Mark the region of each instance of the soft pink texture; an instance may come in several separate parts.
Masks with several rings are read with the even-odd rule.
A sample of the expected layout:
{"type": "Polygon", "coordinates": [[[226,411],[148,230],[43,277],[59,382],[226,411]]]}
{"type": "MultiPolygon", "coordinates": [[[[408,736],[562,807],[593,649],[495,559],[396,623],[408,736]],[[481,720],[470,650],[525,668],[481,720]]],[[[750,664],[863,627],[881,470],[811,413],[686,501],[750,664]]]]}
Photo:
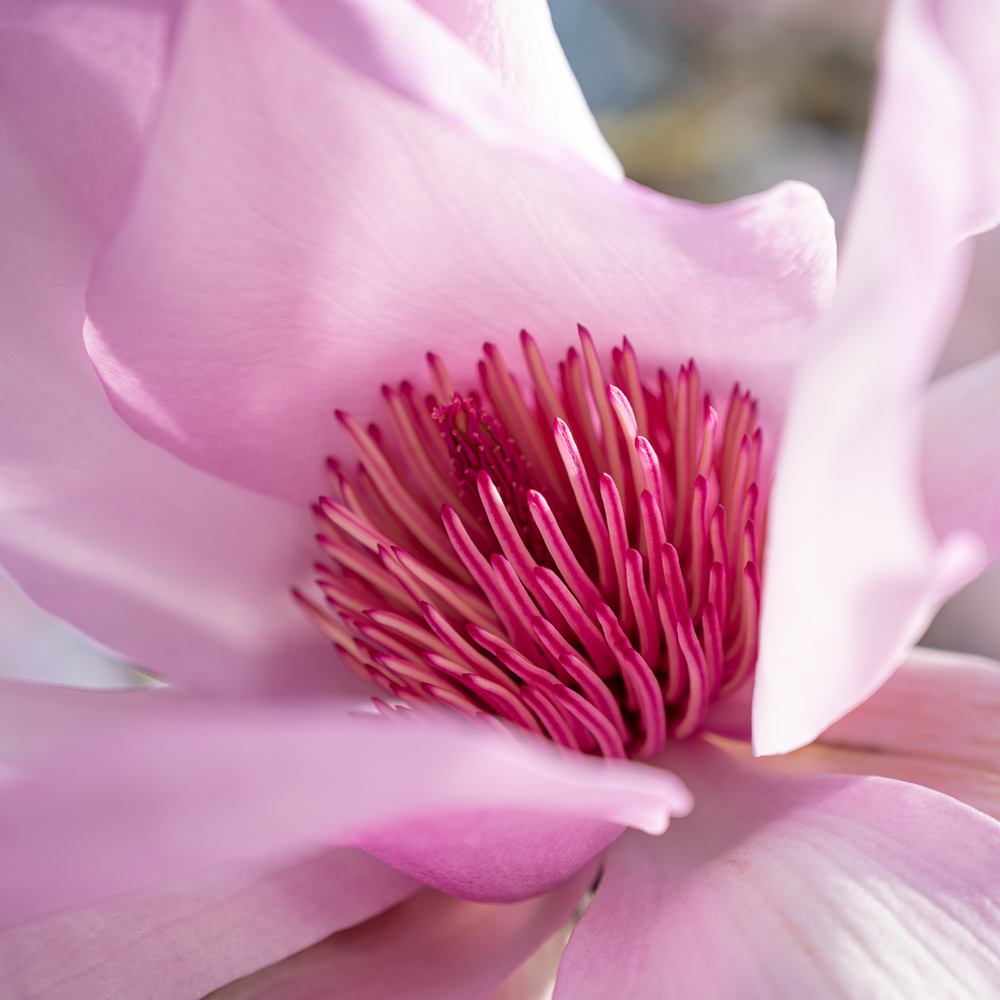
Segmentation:
{"type": "MultiPolygon", "coordinates": [[[[697,207],[592,174],[563,172],[482,144],[435,113],[358,72],[300,33],[268,0],[199,0],[190,6],[177,43],[162,113],[129,216],[97,266],[88,301],[95,326],[86,342],[117,410],[135,429],[193,464],[264,492],[305,502],[323,488],[320,456],[336,443],[330,409],[335,404],[362,418],[374,413],[379,382],[419,376],[429,346],[443,356],[460,382],[469,382],[477,342],[495,337],[513,358],[516,333],[527,325],[550,357],[564,347],[578,320],[586,321],[603,350],[626,331],[644,364],[676,363],[695,352],[710,382],[724,392],[739,377],[765,398],[764,423],[774,428],[807,332],[832,291],[833,226],[816,192],[795,183],[722,207],[697,207]]],[[[422,73],[447,72],[447,64],[422,65],[416,50],[411,56],[422,73]]]]}
{"type": "Polygon", "coordinates": [[[996,460],[1000,439],[1000,357],[999,353],[933,383],[928,390],[924,410],[923,468],[922,484],[930,518],[940,538],[957,529],[972,529],[986,542],[990,562],[1000,559],[1000,463],[996,460]]]}
{"type": "MultiPolygon", "coordinates": [[[[260,708],[221,707],[168,696],[129,723],[101,726],[98,734],[31,766],[30,779],[7,782],[0,822],[0,879],[6,887],[0,904],[10,915],[76,905],[249,860],[281,857],[319,843],[364,846],[371,839],[382,859],[466,898],[512,900],[546,891],[565,879],[631,823],[655,833],[664,829],[670,815],[690,810],[690,794],[671,774],[639,765],[562,756],[550,743],[523,744],[442,723],[430,727],[348,716],[342,703],[260,708]],[[468,850],[473,837],[485,850],[468,850]]],[[[90,699],[120,699],[129,696],[90,693],[90,699]]]]}
{"type": "Polygon", "coordinates": [[[544,0],[483,0],[474,4],[463,0],[417,0],[420,4],[467,44],[492,69],[526,114],[539,123],[541,129],[609,176],[621,177],[622,169],[595,122],[554,31],[548,5],[544,0]]]}
{"type": "Polygon", "coordinates": [[[872,774],[920,784],[946,794],[1000,820],[1000,697],[1000,662],[978,657],[917,647],[904,663],[874,695],[828,729],[816,742],[790,754],[756,758],[754,765],[778,773],[817,773],[872,774]]]}
{"type": "Polygon", "coordinates": [[[2,403],[4,477],[0,558],[36,602],[152,671],[207,691],[320,690],[333,684],[327,645],[291,606],[285,587],[305,571],[311,553],[309,512],[241,490],[191,468],[131,433],[112,412],[82,346],[83,296],[94,240],[82,215],[52,175],[9,142],[5,143],[0,193],[9,223],[0,235],[5,265],[0,283],[5,351],[2,403]]]}
{"type": "MultiPolygon", "coordinates": [[[[982,542],[970,532],[955,532],[939,544],[922,507],[919,485],[919,388],[926,380],[959,303],[969,258],[964,248],[952,249],[968,232],[969,219],[997,196],[978,173],[979,139],[986,123],[978,97],[989,80],[969,76],[940,40],[933,14],[921,0],[902,0],[894,6],[883,47],[880,79],[866,153],[849,225],[835,302],[799,375],[786,423],[771,505],[761,640],[753,707],[754,751],[764,754],[786,752],[807,742],[882,684],[927,626],[936,603],[984,569],[982,542]]],[[[988,3],[968,4],[981,15],[983,31],[989,27],[988,3]]]]}
{"type": "Polygon", "coordinates": [[[999,917],[1000,878],[994,861],[1000,846],[1000,824],[939,793],[889,779],[834,776],[784,777],[756,774],[705,744],[678,747],[667,759],[691,783],[699,807],[659,839],[629,831],[607,851],[605,873],[594,900],[574,932],[560,965],[556,1000],[587,1000],[617,996],[648,1000],[671,996],[716,1000],[798,1000],[808,997],[838,998],[989,997],[1000,975],[1000,959],[991,945],[999,917]]]}
{"type": "Polygon", "coordinates": [[[38,1000],[180,1000],[197,997],[304,949],[333,933],[367,919],[402,901],[420,888],[419,884],[356,849],[332,849],[284,867],[256,867],[122,900],[106,902],[85,910],[65,912],[0,928],[0,967],[7,996],[38,1000]]]}
{"type": "Polygon", "coordinates": [[[597,865],[593,862],[562,886],[547,895],[515,904],[495,905],[470,903],[428,889],[375,921],[340,934],[257,975],[220,991],[217,1000],[310,1000],[328,996],[333,988],[337,1000],[379,1000],[386,997],[404,997],[408,1000],[482,1000],[568,920],[595,876],[597,865]]]}

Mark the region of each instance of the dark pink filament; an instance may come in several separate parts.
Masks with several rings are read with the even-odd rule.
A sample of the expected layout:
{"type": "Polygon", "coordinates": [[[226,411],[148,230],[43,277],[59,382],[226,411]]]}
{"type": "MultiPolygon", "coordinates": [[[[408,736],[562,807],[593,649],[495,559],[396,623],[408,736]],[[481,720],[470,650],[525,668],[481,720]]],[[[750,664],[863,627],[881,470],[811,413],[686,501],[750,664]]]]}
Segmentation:
{"type": "Polygon", "coordinates": [[[487,344],[479,368],[483,393],[457,394],[441,358],[428,354],[434,393],[421,400],[410,383],[383,389],[393,436],[337,413],[361,460],[353,478],[331,460],[331,495],[314,506],[325,563],[316,564],[327,610],[296,592],[299,603],[333,641],[346,665],[384,693],[373,700],[380,714],[409,724],[422,713],[449,710],[492,732],[542,734],[570,750],[612,757],[649,757],[661,752],[668,738],[685,739],[701,730],[711,703],[733,693],[751,677],[757,657],[764,519],[757,476],[762,443],[754,399],[735,385],[723,420],[712,406],[692,360],[672,380],[660,371],[657,392],[641,384],[636,356],[627,340],[612,355],[612,382],[606,380],[591,338],[581,326],[581,349],[569,351],[555,386],[530,335],[520,335],[535,401],[529,405],[495,346],[487,344]]]}

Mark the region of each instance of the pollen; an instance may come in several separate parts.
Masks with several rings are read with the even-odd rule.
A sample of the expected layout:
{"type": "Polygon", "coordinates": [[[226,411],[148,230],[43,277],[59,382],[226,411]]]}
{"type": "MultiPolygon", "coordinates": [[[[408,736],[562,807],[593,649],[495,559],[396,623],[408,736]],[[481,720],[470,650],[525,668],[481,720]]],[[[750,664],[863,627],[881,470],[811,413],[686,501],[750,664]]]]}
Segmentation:
{"type": "Polygon", "coordinates": [[[757,655],[764,507],[757,480],[762,444],[755,399],[735,384],[720,418],[692,360],[672,379],[661,370],[653,389],[640,380],[638,360],[628,340],[612,352],[609,382],[588,331],[580,326],[580,349],[570,348],[553,384],[533,337],[522,330],[521,342],[532,398],[526,396],[493,344],[484,345],[479,391],[457,392],[440,357],[427,355],[433,392],[423,396],[409,383],[382,388],[390,431],[360,425],[347,413],[335,413],[360,459],[352,473],[330,458],[330,493],[314,506],[323,561],[316,564],[319,602],[294,592],[302,608],[333,641],[343,662],[379,692],[371,699],[382,716],[415,722],[444,711],[515,739],[531,732],[572,751],[618,758],[655,756],[670,739],[688,739],[703,727],[712,703],[736,693],[752,676],[757,655]]]}

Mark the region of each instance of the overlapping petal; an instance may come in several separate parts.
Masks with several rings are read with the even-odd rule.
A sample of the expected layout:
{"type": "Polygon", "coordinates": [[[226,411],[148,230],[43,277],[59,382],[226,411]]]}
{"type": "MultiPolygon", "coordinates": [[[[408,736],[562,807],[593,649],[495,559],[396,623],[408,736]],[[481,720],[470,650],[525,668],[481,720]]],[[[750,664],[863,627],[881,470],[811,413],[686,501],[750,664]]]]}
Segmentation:
{"type": "Polygon", "coordinates": [[[418,883],[354,848],[331,849],[280,868],[259,867],[204,879],[199,882],[0,927],[0,963],[7,995],[42,1000],[104,1000],[110,998],[194,999],[304,949],[340,929],[357,924],[397,904],[420,888],[418,883]]]}
{"type": "Polygon", "coordinates": [[[787,1000],[809,997],[861,1000],[929,996],[945,1000],[989,996],[1000,973],[1000,955],[995,946],[1000,888],[993,859],[1000,848],[1000,823],[946,796],[905,782],[841,776],[781,777],[756,773],[703,744],[680,749],[669,759],[693,788],[699,805],[690,818],[676,822],[661,839],[629,831],[608,850],[605,873],[592,904],[574,932],[561,963],[555,998],[585,1000],[621,995],[647,1000],[673,995],[714,1000],[787,1000]]]}
{"type": "MultiPolygon", "coordinates": [[[[757,758],[754,766],[779,774],[831,773],[879,775],[923,785],[951,796],[1000,820],[1000,736],[996,722],[1000,711],[1000,664],[984,658],[917,647],[894,675],[872,697],[828,729],[816,742],[786,755],[757,758]]],[[[748,755],[747,745],[726,741],[726,749],[739,756],[748,755]]]]}
{"type": "Polygon", "coordinates": [[[133,427],[195,465],[267,493],[305,502],[323,487],[319,457],[336,445],[330,411],[334,403],[364,418],[374,412],[378,383],[418,375],[429,346],[442,355],[462,383],[471,378],[475,346],[486,336],[508,345],[526,325],[551,357],[563,348],[577,321],[585,321],[604,348],[624,333],[652,364],[679,361],[692,353],[723,392],[739,377],[766,398],[765,424],[774,427],[809,328],[832,291],[833,227],[815,191],[794,183],[724,207],[697,207],[593,175],[586,179],[489,146],[310,40],[267,0],[192,3],[179,38],[161,118],[130,214],[98,266],[88,301],[95,326],[87,344],[115,407],[133,427]]]}
{"type": "Polygon", "coordinates": [[[0,414],[0,560],[37,604],[149,670],[203,691],[246,692],[332,690],[340,683],[326,644],[292,607],[286,587],[306,573],[311,554],[308,512],[250,493],[195,470],[132,433],[112,411],[83,347],[84,291],[101,231],[74,189],[8,119],[0,122],[0,193],[5,221],[0,237],[3,356],[0,414]]]}
{"type": "Polygon", "coordinates": [[[547,891],[571,875],[629,824],[657,833],[670,816],[690,809],[690,794],[674,776],[643,765],[564,757],[550,744],[529,745],[455,728],[444,722],[425,728],[400,721],[394,725],[378,716],[352,717],[341,704],[231,708],[170,696],[149,707],[162,691],[133,694],[89,694],[94,699],[146,698],[134,721],[57,751],[4,786],[0,824],[0,876],[5,886],[2,905],[12,914],[85,903],[250,860],[276,858],[323,843],[359,846],[431,884],[467,898],[510,901],[547,891]]]}
{"type": "Polygon", "coordinates": [[[210,1000],[263,1000],[280,995],[284,1000],[309,1000],[335,989],[338,1000],[353,1000],[400,995],[412,1000],[482,1000],[567,921],[596,874],[597,864],[591,864],[562,886],[547,895],[515,904],[476,904],[428,890],[367,924],[341,933],[288,960],[218,991],[210,1000]]]}
{"type": "MultiPolygon", "coordinates": [[[[954,248],[969,231],[969,221],[997,196],[981,173],[981,134],[994,128],[992,100],[981,102],[984,80],[958,60],[941,38],[936,10],[919,0],[895,3],[884,43],[880,83],[833,306],[807,362],[800,369],[788,418],[771,505],[761,644],[754,703],[754,736],[757,753],[782,753],[806,743],[881,685],[926,627],[936,603],[985,568],[983,544],[969,532],[954,532],[940,546],[924,512],[919,484],[919,388],[926,380],[958,306],[968,263],[967,248],[954,248]]],[[[986,32],[995,17],[988,3],[971,3],[967,15],[986,32]]]]}

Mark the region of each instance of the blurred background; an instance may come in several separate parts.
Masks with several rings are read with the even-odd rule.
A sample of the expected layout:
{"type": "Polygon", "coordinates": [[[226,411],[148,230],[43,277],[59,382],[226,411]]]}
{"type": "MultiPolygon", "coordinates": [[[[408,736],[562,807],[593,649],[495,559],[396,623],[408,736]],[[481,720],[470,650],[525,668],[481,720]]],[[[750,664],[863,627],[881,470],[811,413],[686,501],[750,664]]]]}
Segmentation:
{"type": "Polygon", "coordinates": [[[788,177],[809,182],[822,191],[839,226],[845,217],[867,124],[874,73],[873,57],[883,12],[880,0],[549,0],[554,25],[591,108],[630,178],[669,194],[704,202],[717,202],[762,190],[788,177]]]}

